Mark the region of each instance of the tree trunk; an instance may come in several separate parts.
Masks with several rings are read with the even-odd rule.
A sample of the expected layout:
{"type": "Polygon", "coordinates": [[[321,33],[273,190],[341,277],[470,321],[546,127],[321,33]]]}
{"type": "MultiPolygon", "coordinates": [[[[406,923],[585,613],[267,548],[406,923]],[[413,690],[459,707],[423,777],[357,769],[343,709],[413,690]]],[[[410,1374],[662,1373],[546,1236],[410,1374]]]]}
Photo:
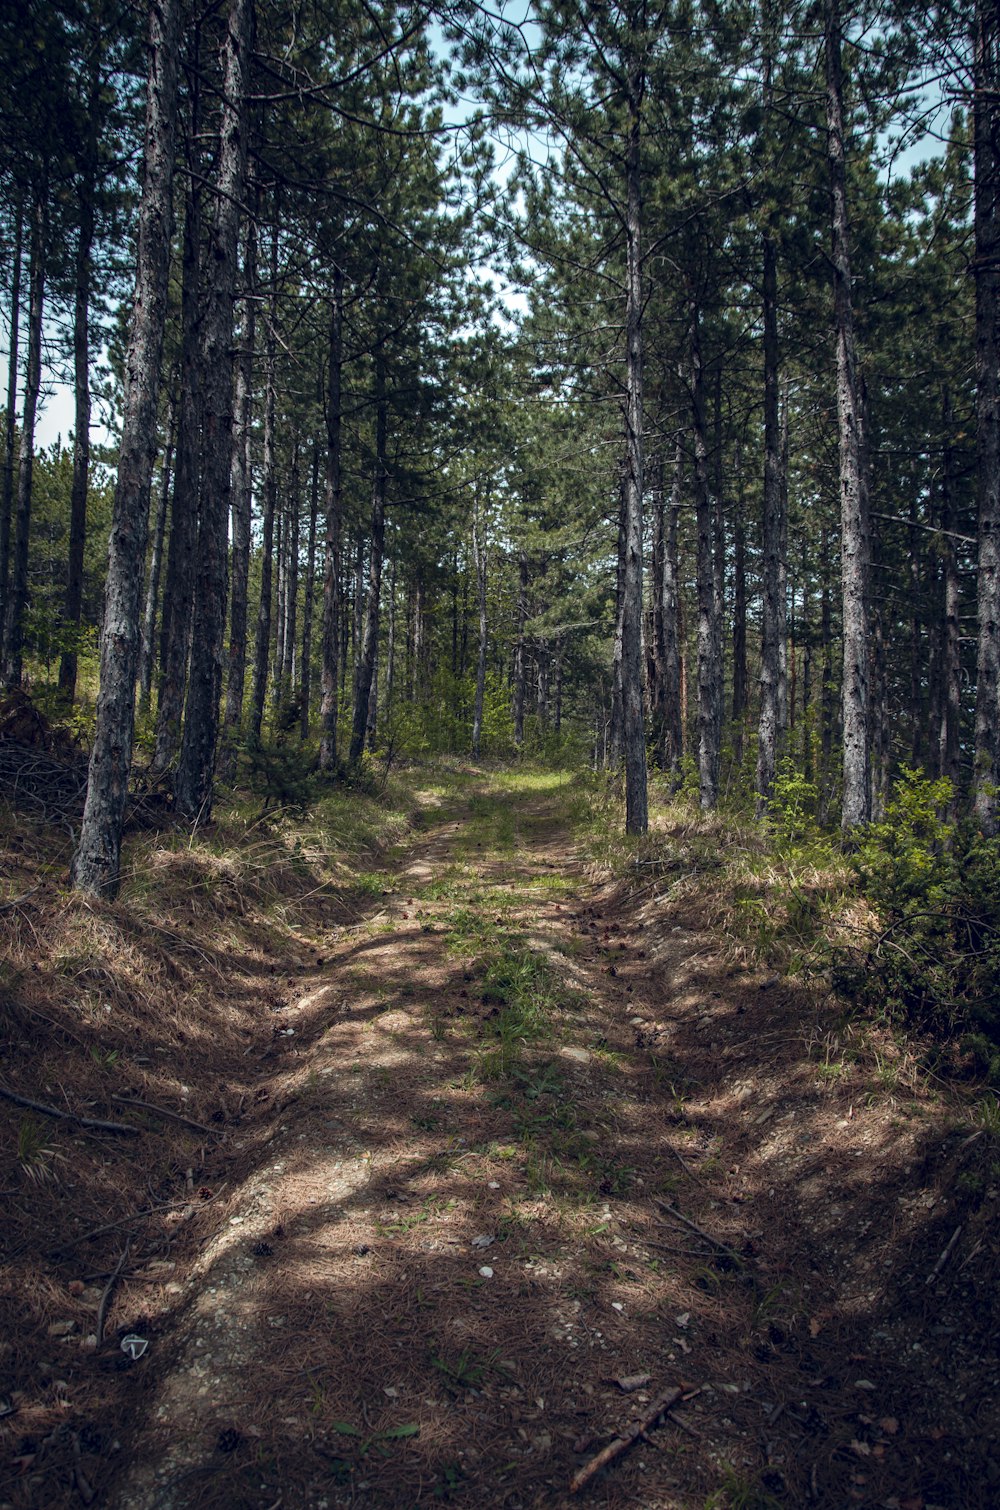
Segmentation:
{"type": "Polygon", "coordinates": [[[938,744],[938,774],[950,780],[956,797],[959,791],[960,775],[961,670],[960,641],[960,580],[953,532],[956,528],[954,461],[952,446],[953,422],[950,395],[946,391],[943,402],[944,446],[942,472],[941,521],[941,551],[943,559],[943,623],[941,665],[941,709],[938,744]]]}
{"type": "Polygon", "coordinates": [[[245,232],[242,326],[236,361],[232,458],[232,556],[228,668],[219,773],[223,780],[232,781],[236,772],[236,757],[242,722],[246,671],[248,624],[248,584],[250,555],[253,482],[252,470],[253,366],[256,335],[255,298],[257,244],[255,222],[251,215],[245,232]]]}
{"type": "Polygon", "coordinates": [[[277,313],[278,216],[275,205],[270,252],[270,284],[266,347],[265,403],[263,443],[263,506],[261,561],[261,586],[256,627],[254,666],[251,697],[251,739],[254,744],[260,742],[268,676],[268,661],[270,650],[273,579],[273,556],[277,493],[275,450],[276,404],[276,335],[277,313]]]}
{"type": "Polygon", "coordinates": [[[624,469],[621,474],[616,567],[615,626],[612,654],[611,707],[610,712],[608,746],[610,768],[616,771],[622,767],[624,752],[624,716],[622,668],[624,640],[623,617],[626,546],[626,523],[625,474],[624,469]]]}
{"type": "Polygon", "coordinates": [[[121,840],[132,753],[135,679],[139,645],[139,616],[151,479],[157,441],[156,409],[167,302],[176,116],[179,25],[179,0],[158,0],[149,7],[149,70],[147,90],[143,184],[140,206],[135,300],[125,370],[125,399],[118,475],[114,504],[102,634],[100,688],[86,799],[79,844],[72,865],[73,886],[88,893],[114,895],[119,885],[121,840]]]}
{"type": "Polygon", "coordinates": [[[84,159],[85,164],[78,194],[80,221],[75,258],[73,351],[74,357],[75,420],[66,589],[63,610],[63,625],[70,638],[62,650],[58,682],[61,698],[70,705],[75,699],[78,657],[77,644],[82,609],[90,446],[91,403],[89,373],[89,327],[95,211],[94,203],[97,169],[98,94],[100,89],[100,48],[95,48],[88,89],[88,131],[84,159]]]}
{"type": "Polygon", "coordinates": [[[139,684],[141,709],[145,715],[150,708],[155,639],[156,613],[159,595],[168,508],[170,495],[176,422],[176,403],[172,397],[168,408],[166,442],[150,562],[140,655],[139,684]]]}
{"type": "Polygon", "coordinates": [[[388,610],[385,700],[385,710],[387,719],[391,719],[395,686],[397,646],[397,563],[394,555],[391,563],[388,610]]]}
{"type": "Polygon", "coordinates": [[[320,769],[331,772],[337,765],[337,737],[340,619],[340,552],[342,517],[342,482],[341,449],[342,408],[341,393],[343,350],[343,276],[340,268],[335,268],[329,340],[328,384],[326,402],[325,547],[322,629],[322,671],[320,769]]]}
{"type": "Polygon", "coordinates": [[[681,646],[682,641],[678,543],[678,530],[683,488],[683,450],[679,435],[675,442],[674,466],[669,504],[666,510],[662,610],[664,642],[663,691],[664,747],[664,769],[670,774],[672,790],[676,790],[681,780],[681,764],[684,752],[684,705],[681,646]]]}
{"type": "Polygon", "coordinates": [[[283,702],[292,697],[296,676],[298,572],[300,521],[300,495],[301,483],[299,442],[296,436],[293,441],[287,521],[287,535],[283,613],[281,684],[283,702]]]}
{"type": "Polygon", "coordinates": [[[528,563],[525,552],[520,551],[518,563],[517,633],[515,649],[514,666],[513,701],[514,742],[517,747],[523,746],[526,667],[525,627],[527,618],[528,563]]]}
{"type": "MultiPolygon", "coordinates": [[[[190,639],[202,432],[202,378],[199,345],[202,197],[199,167],[200,100],[196,89],[191,103],[187,145],[189,178],[185,202],[181,304],[181,363],[176,455],[166,579],[161,622],[161,672],[159,682],[155,744],[151,770],[156,778],[166,773],[176,760],[180,739],[190,639]]],[[[199,59],[197,32],[191,47],[195,76],[199,59]]]]}
{"type": "Polygon", "coordinates": [[[309,519],[304,602],[300,680],[300,737],[304,742],[309,736],[311,696],[311,661],[315,584],[315,567],[318,512],[320,446],[314,441],[312,455],[309,519]]]}
{"type": "Polygon", "coordinates": [[[831,191],[832,247],[840,468],[843,656],[842,698],[843,760],[842,826],[846,831],[867,821],[870,814],[868,549],[869,526],[867,484],[863,463],[863,423],[854,336],[844,135],[839,0],[825,0],[825,61],[827,100],[828,157],[831,191]]]}
{"type": "Polygon", "coordinates": [[[737,440],[736,463],[736,494],[734,515],[733,610],[733,678],[732,709],[734,732],[735,759],[738,768],[742,763],[746,720],[749,698],[747,651],[746,523],[746,504],[742,460],[742,450],[737,440]]]}
{"type": "Polygon", "coordinates": [[[763,246],[764,464],[763,533],[762,550],[762,606],[760,704],[756,781],[758,817],[763,815],[771,795],[776,769],[779,734],[780,627],[782,614],[781,589],[782,492],[780,474],[779,405],[779,360],[777,318],[777,253],[773,238],[765,236],[763,246]]]}
{"type": "Polygon", "coordinates": [[[477,494],[474,504],[472,531],[473,554],[476,576],[479,633],[475,698],[472,731],[472,754],[475,759],[479,758],[481,745],[488,645],[487,604],[487,576],[486,545],[480,500],[477,494]]]}
{"type": "Polygon", "coordinates": [[[289,503],[286,490],[275,516],[276,534],[275,549],[277,584],[275,611],[275,631],[271,673],[271,698],[273,713],[277,714],[281,706],[283,693],[282,678],[284,663],[284,652],[287,600],[288,530],[289,503]]]}
{"type": "Polygon", "coordinates": [[[973,813],[983,832],[990,837],[998,832],[998,788],[1000,784],[1000,344],[997,337],[1000,314],[1000,161],[997,142],[1000,137],[1000,11],[995,0],[977,0],[974,73],[974,192],[976,321],[978,570],[977,585],[978,642],[973,813]]]}
{"type": "Polygon", "coordinates": [[[28,342],[14,531],[13,563],[5,633],[4,682],[9,689],[20,685],[22,673],[24,624],[29,592],[29,550],[34,454],[34,433],[41,378],[41,358],[48,206],[46,181],[43,173],[36,188],[33,207],[29,275],[29,301],[28,342]]]}
{"type": "Polygon", "coordinates": [[[719,789],[720,751],[718,732],[720,726],[719,705],[722,690],[715,629],[714,513],[709,486],[705,432],[703,371],[700,341],[700,315],[696,305],[692,305],[690,327],[691,394],[697,536],[698,662],[699,792],[701,809],[710,810],[717,805],[719,789]]]}
{"type": "Polygon", "coordinates": [[[356,661],[354,714],[349,759],[351,766],[359,763],[364,749],[369,701],[375,665],[379,628],[380,589],[385,527],[387,410],[384,361],[381,354],[376,359],[375,381],[376,427],[375,462],[372,497],[371,539],[367,601],[362,634],[356,661]]]}
{"type": "Polygon", "coordinates": [[[215,199],[209,241],[201,338],[204,391],[204,436],[197,570],[190,671],[175,795],[177,809],[191,821],[207,822],[211,816],[212,788],[219,724],[226,612],[228,531],[232,480],[233,380],[233,325],[240,213],[246,173],[248,72],[254,0],[231,0],[223,49],[223,95],[215,199]]]}
{"type": "Polygon", "coordinates": [[[2,487],[0,498],[0,666],[5,658],[5,630],[7,615],[10,562],[10,538],[14,493],[14,479],[16,440],[16,416],[20,321],[20,302],[22,275],[23,206],[19,197],[14,210],[13,262],[10,298],[10,329],[8,363],[8,382],[5,427],[5,446],[2,487]]]}
{"type": "Polygon", "coordinates": [[[650,684],[650,714],[655,746],[657,764],[661,770],[665,768],[664,668],[665,660],[664,607],[663,601],[665,540],[664,517],[664,472],[662,455],[658,453],[653,466],[655,481],[652,488],[651,510],[652,518],[651,579],[652,607],[648,653],[648,662],[651,667],[650,684]]]}
{"type": "Polygon", "coordinates": [[[625,543],[621,614],[622,660],[622,715],[626,800],[626,833],[644,834],[648,827],[646,746],[645,739],[642,626],[643,522],[643,464],[642,327],[643,296],[641,250],[640,135],[645,76],[640,68],[630,61],[627,79],[629,126],[625,157],[627,289],[625,319],[626,347],[624,535],[625,543]]]}

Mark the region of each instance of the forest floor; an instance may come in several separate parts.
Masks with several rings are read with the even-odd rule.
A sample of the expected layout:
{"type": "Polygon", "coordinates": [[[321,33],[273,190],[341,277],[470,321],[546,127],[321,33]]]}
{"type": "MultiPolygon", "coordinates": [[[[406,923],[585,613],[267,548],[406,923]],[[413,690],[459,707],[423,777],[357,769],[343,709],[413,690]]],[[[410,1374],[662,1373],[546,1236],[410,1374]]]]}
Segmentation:
{"type": "Polygon", "coordinates": [[[4,977],[2,1086],[24,1097],[140,1129],[116,1134],[1,1104],[5,1251],[0,1318],[0,1509],[89,1505],[155,1510],[592,1504],[658,1510],[764,1510],[768,1507],[988,1507],[1000,1502],[1000,1378],[995,1345],[1000,1129],[976,1119],[971,1099],[920,1074],[890,1038],[852,1038],[839,1004],[823,991],[747,966],[674,873],[632,868],[626,880],[594,865],[579,838],[586,801],[567,774],[454,769],[414,792],[412,825],[350,889],[312,888],[308,842],[281,868],[264,849],[270,923],[225,855],[153,846],[115,907],[73,901],[54,884],[38,827],[6,834],[7,876],[15,890],[33,877],[38,895],[4,916],[14,967],[4,977]],[[648,1429],[572,1492],[595,1455],[646,1418],[648,1429]]]}

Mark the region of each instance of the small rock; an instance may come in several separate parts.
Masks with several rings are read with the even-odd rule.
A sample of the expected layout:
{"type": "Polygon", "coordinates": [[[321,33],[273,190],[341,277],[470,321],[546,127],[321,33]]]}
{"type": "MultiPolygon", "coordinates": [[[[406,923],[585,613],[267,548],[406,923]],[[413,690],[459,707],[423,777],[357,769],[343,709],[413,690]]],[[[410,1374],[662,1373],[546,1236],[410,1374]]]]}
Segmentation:
{"type": "Polygon", "coordinates": [[[74,1320],[65,1320],[52,1323],[47,1330],[47,1336],[54,1338],[60,1338],[68,1336],[75,1330],[76,1324],[74,1320]]]}
{"type": "Polygon", "coordinates": [[[488,1266],[481,1266],[478,1273],[484,1278],[488,1279],[494,1277],[494,1271],[492,1267],[488,1266]]]}

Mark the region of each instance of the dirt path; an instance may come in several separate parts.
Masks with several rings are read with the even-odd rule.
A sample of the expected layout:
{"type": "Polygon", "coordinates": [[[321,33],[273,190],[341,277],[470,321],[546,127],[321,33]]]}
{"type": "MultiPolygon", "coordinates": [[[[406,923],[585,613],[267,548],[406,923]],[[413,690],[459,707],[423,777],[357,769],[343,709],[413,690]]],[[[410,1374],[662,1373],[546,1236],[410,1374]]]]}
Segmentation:
{"type": "Polygon", "coordinates": [[[584,1489],[581,1501],[655,1508],[879,1505],[900,1510],[996,1504],[1000,1493],[995,1360],[968,1331],[976,1284],[967,1246],[930,1274],[958,1219],[950,1204],[967,1143],[932,1100],[893,1088],[869,1098],[831,1069],[831,1008],[731,967],[715,941],[657,896],[593,886],[570,846],[566,789],[555,779],[485,786],[458,811],[427,809],[425,837],[392,876],[366,919],[302,949],[310,987],[276,1016],[259,1084],[266,1111],[234,1149],[216,1231],[175,1297],[175,1319],[142,1361],[144,1416],[109,1504],[129,1510],[257,1507],[564,1506],[572,1476],[671,1385],[685,1392],[678,1409],[584,1489]]]}

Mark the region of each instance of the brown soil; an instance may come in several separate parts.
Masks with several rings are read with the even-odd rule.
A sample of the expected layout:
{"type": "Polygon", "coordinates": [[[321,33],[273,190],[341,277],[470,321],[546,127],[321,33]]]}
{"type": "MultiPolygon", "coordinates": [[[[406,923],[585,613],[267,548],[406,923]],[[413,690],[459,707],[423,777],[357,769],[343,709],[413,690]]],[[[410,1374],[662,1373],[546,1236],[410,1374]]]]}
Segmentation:
{"type": "Polygon", "coordinates": [[[564,1506],[574,1474],[673,1385],[684,1401],[580,1492],[580,1501],[653,1510],[785,1506],[984,1507],[1000,1503],[999,1373],[995,1347],[997,1140],[871,1033],[852,1058],[834,1001],[739,966],[688,901],[591,878],[571,848],[557,791],[496,800],[514,819],[514,846],[492,845],[459,812],[425,808],[424,832],[365,911],[327,892],[289,906],[284,932],[268,931],[251,898],[181,849],[157,862],[190,871],[191,904],[130,937],[130,910],[48,899],[40,833],[11,832],[6,875],[12,890],[33,881],[39,893],[0,914],[18,970],[4,979],[2,1086],[25,1097],[142,1127],[137,1137],[51,1121],[0,1101],[6,1246],[0,1350],[0,1510],[96,1504],[130,1510],[254,1507],[564,1506]],[[503,1007],[477,947],[455,952],[456,912],[544,962],[555,996],[547,1028],[497,1069],[495,1032],[503,1007]],[[117,1095],[179,1111],[206,1131],[124,1105],[117,1095]],[[134,1361],[120,1343],[129,1334],[148,1344],[134,1361]],[[98,1307],[107,1288],[105,1335],[95,1338],[98,1307]]]}

